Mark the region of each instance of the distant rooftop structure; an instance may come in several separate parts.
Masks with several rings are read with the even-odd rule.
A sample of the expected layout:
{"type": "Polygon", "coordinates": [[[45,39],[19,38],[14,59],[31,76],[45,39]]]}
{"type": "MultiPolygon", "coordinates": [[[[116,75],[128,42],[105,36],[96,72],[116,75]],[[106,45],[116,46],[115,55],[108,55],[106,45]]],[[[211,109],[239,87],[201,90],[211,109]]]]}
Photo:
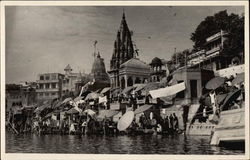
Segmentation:
{"type": "Polygon", "coordinates": [[[127,67],[125,68],[129,68],[144,69],[149,69],[149,65],[148,65],[144,62],[140,60],[137,58],[133,58],[129,60],[122,64],[121,65],[120,67],[122,68],[127,67]]]}
{"type": "Polygon", "coordinates": [[[73,70],[69,64],[65,67],[64,72],[65,70],[65,74],[70,74],[72,70],[73,70]]]}

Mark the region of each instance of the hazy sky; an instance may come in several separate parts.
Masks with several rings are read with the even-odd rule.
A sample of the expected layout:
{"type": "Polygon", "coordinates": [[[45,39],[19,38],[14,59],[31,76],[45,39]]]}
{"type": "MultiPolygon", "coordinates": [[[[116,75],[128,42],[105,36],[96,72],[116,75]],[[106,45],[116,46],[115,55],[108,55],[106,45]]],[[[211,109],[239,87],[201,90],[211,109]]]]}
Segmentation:
{"type": "Polygon", "coordinates": [[[143,61],[148,63],[155,57],[163,58],[168,60],[174,51],[174,47],[179,51],[192,47],[194,43],[190,40],[190,36],[200,22],[207,16],[212,15],[219,11],[227,9],[228,13],[242,14],[244,11],[244,7],[166,7],[78,7],[50,7],[46,6],[42,7],[6,7],[6,82],[11,83],[23,81],[36,81],[38,73],[53,72],[58,72],[63,73],[63,70],[67,64],[71,65],[74,72],[82,72],[89,73],[91,69],[93,61],[93,50],[94,52],[93,41],[98,40],[97,47],[105,60],[106,68],[108,71],[113,48],[114,41],[121,22],[123,9],[125,10],[127,23],[130,29],[134,33],[132,38],[139,50],[139,58],[143,61]]]}

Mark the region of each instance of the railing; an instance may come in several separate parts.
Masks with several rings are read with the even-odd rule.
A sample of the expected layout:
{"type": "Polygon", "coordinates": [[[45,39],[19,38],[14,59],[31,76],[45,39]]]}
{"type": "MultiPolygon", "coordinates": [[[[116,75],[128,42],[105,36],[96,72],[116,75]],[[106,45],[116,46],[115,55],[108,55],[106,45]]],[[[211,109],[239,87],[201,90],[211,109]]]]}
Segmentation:
{"type": "Polygon", "coordinates": [[[218,51],[220,51],[221,47],[222,46],[218,46],[210,50],[206,51],[206,56],[218,51]]]}
{"type": "Polygon", "coordinates": [[[40,89],[41,88],[37,89],[36,88],[36,92],[55,92],[59,91],[59,88],[44,88],[40,89]]]}
{"type": "Polygon", "coordinates": [[[37,80],[37,83],[56,83],[60,81],[57,79],[53,80],[37,80]]]}

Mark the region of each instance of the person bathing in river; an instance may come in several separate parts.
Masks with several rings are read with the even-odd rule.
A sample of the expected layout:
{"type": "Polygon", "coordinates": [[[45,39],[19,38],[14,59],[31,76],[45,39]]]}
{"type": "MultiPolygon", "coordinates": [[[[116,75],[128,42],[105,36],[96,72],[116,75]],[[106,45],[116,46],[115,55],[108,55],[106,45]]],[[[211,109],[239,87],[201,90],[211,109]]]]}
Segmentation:
{"type": "Polygon", "coordinates": [[[179,128],[179,125],[177,115],[176,117],[175,113],[173,113],[173,127],[175,132],[178,132],[179,128]]]}
{"type": "Polygon", "coordinates": [[[169,117],[167,115],[164,119],[164,132],[168,133],[169,131],[169,117]]]}
{"type": "Polygon", "coordinates": [[[213,114],[216,114],[217,107],[216,104],[216,94],[214,90],[210,92],[209,95],[211,100],[211,104],[213,109],[213,114]]]}
{"type": "Polygon", "coordinates": [[[170,114],[169,119],[169,132],[172,133],[174,132],[174,118],[172,114],[170,114]]]}

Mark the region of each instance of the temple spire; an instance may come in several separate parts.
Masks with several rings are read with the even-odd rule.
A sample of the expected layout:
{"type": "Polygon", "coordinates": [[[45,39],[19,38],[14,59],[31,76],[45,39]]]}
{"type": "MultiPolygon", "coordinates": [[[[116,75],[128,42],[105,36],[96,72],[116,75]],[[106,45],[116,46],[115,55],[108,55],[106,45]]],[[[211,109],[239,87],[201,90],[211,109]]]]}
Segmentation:
{"type": "Polygon", "coordinates": [[[125,19],[125,12],[123,7],[123,12],[122,19],[126,20],[125,19]]]}
{"type": "Polygon", "coordinates": [[[117,36],[114,45],[114,50],[110,63],[111,63],[110,68],[111,66],[111,70],[118,69],[119,69],[120,65],[121,64],[132,58],[133,58],[134,52],[133,44],[132,43],[131,34],[129,29],[125,18],[125,13],[123,8],[123,11],[121,23],[118,31],[117,32],[117,36]]]}

